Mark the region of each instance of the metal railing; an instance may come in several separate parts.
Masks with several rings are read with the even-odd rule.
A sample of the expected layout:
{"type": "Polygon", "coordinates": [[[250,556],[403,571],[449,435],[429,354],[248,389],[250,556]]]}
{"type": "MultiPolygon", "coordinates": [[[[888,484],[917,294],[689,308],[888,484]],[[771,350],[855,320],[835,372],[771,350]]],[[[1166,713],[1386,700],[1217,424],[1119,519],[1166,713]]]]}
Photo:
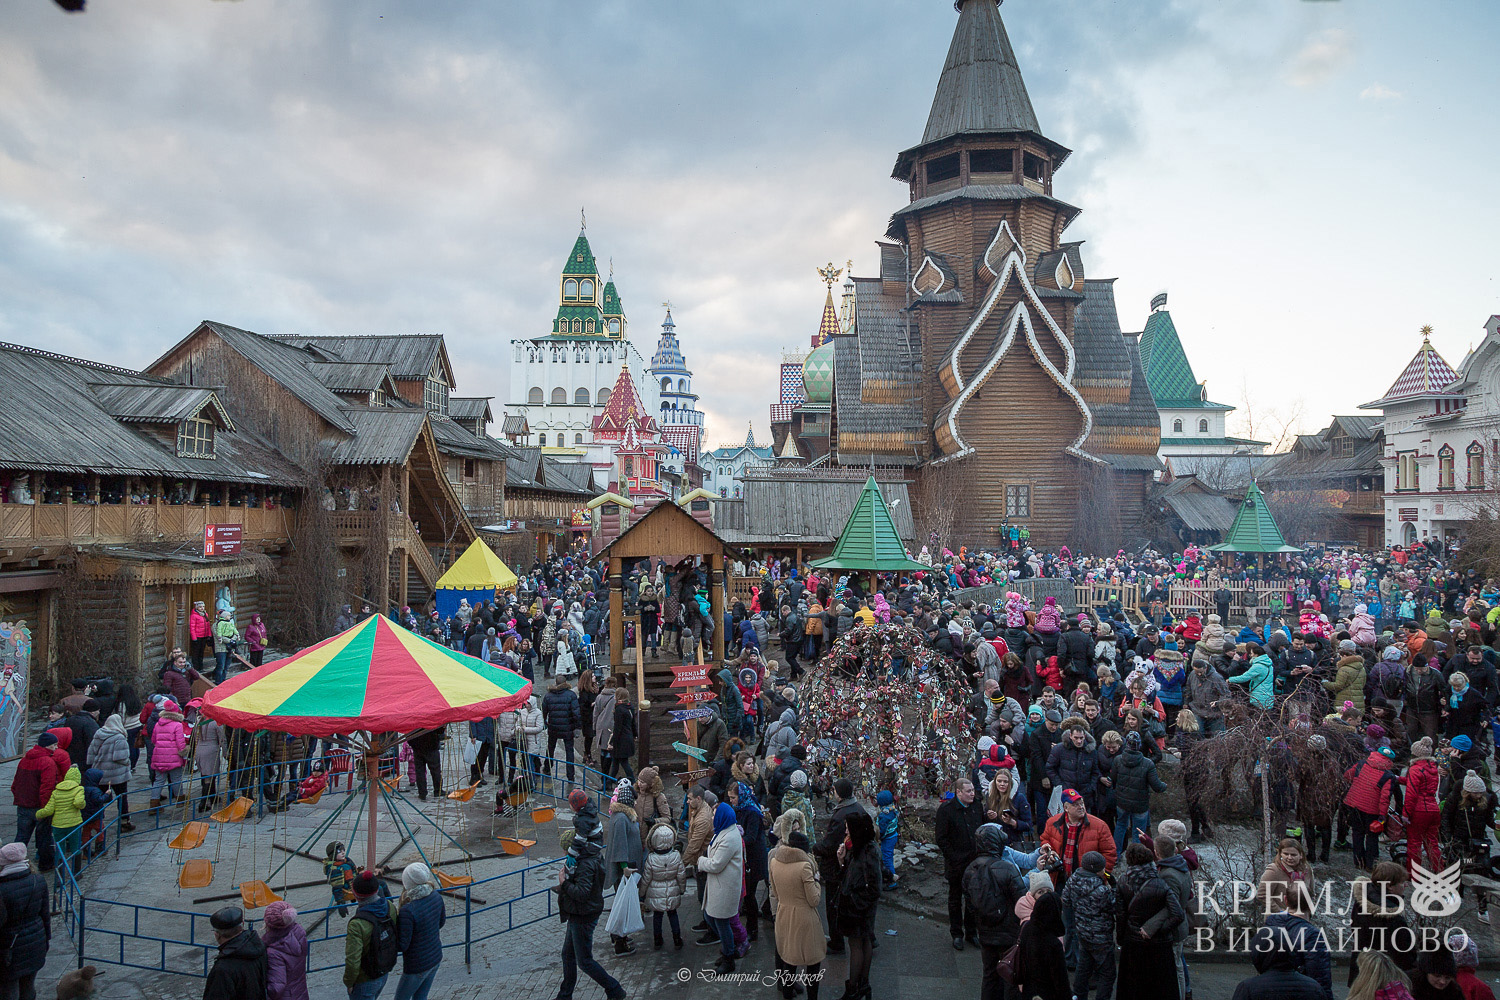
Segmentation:
{"type": "MultiPolygon", "coordinates": [[[[104,807],[106,816],[97,835],[81,834],[79,847],[71,852],[58,851],[53,912],[61,918],[72,943],[77,967],[97,963],[205,979],[218,948],[209,920],[211,912],[131,902],[88,893],[80,883],[95,860],[108,852],[88,856],[84,853],[98,835],[113,843],[114,857],[121,857],[121,841],[178,825],[178,817],[199,817],[199,805],[233,800],[236,794],[252,796],[258,809],[269,809],[264,793],[274,788],[283,809],[294,807],[280,791],[297,772],[318,764],[328,765],[338,755],[318,755],[292,761],[258,764],[220,772],[216,777],[228,794],[200,795],[172,806],[131,812],[134,830],[121,832],[122,812],[114,802],[104,807]]],[[[554,891],[557,859],[547,859],[520,869],[484,877],[467,884],[439,890],[446,898],[463,903],[460,912],[449,913],[450,920],[462,915],[462,938],[443,941],[445,952],[462,948],[464,963],[472,963],[474,946],[515,930],[557,917],[554,891]]],[[[586,790],[604,810],[614,779],[575,761],[575,781],[565,778],[569,761],[497,746],[506,751],[506,774],[525,778],[529,795],[563,802],[574,787],[586,790]]],[[[333,922],[340,905],[330,902],[328,906],[297,909],[305,929],[310,927],[308,975],[344,968],[344,929],[333,922]],[[322,957],[331,947],[336,954],[322,957]]],[[[329,770],[330,784],[323,792],[351,796],[368,790],[362,780],[341,792],[331,782],[347,772],[329,770]]],[[[409,841],[426,860],[413,828],[397,815],[409,841]]],[[[466,858],[428,864],[435,868],[469,863],[466,858]]],[[[326,820],[308,838],[317,837],[329,827],[326,820]]],[[[262,920],[248,916],[246,925],[255,929],[262,920]]],[[[196,778],[185,774],[183,784],[196,778]]]]}

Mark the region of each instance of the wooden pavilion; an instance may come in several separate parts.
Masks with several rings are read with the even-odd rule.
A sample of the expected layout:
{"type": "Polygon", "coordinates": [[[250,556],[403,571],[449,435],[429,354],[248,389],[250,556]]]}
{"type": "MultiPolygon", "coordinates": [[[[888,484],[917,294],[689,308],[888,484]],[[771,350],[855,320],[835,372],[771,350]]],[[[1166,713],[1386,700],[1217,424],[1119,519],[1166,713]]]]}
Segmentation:
{"type": "Polygon", "coordinates": [[[815,568],[870,573],[870,593],[878,592],[877,577],[880,572],[909,572],[930,571],[931,567],[910,558],[898,533],[889,509],[873,476],[869,476],[830,556],[812,561],[809,565],[815,568]]]}
{"type": "Polygon", "coordinates": [[[1288,554],[1302,551],[1296,546],[1287,544],[1257,484],[1253,480],[1235,516],[1233,524],[1224,542],[1207,547],[1207,551],[1236,554],[1243,553],[1256,555],[1258,565],[1263,567],[1265,554],[1288,554]]]}
{"type": "Polygon", "coordinates": [[[640,766],[648,766],[651,758],[651,733],[650,720],[652,700],[670,693],[675,674],[668,659],[648,664],[643,661],[640,632],[637,628],[634,664],[625,663],[624,623],[628,614],[624,605],[626,569],[643,559],[657,558],[671,566],[681,566],[685,561],[702,560],[708,567],[708,592],[714,631],[712,658],[702,655],[699,660],[709,666],[710,675],[725,659],[724,615],[726,607],[725,556],[733,552],[727,544],[685,509],[667,498],[656,504],[600,552],[599,557],[608,559],[610,643],[609,654],[611,673],[634,673],[640,730],[640,766]]]}

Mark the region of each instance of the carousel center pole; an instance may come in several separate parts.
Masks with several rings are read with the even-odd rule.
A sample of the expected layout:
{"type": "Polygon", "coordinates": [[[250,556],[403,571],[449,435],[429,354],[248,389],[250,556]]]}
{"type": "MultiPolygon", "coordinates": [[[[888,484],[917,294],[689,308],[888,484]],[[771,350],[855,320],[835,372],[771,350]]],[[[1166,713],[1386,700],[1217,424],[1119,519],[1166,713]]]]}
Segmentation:
{"type": "Polygon", "coordinates": [[[378,864],[376,819],[377,799],[379,788],[379,765],[380,755],[372,746],[365,750],[364,759],[367,781],[368,804],[367,855],[367,869],[373,871],[378,864]]]}

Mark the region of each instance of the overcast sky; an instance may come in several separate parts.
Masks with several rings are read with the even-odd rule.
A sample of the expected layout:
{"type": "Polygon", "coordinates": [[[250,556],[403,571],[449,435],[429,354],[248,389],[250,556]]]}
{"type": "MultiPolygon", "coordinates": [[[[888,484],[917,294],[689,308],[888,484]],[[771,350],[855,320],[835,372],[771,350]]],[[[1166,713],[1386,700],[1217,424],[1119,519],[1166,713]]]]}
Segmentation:
{"type": "MultiPolygon", "coordinates": [[[[67,15],[48,0],[7,0],[0,8],[0,339],[129,366],[144,366],[207,317],[265,333],[444,333],[457,368],[458,393],[507,400],[507,341],[549,331],[557,280],[584,206],[601,268],[611,259],[636,344],[649,356],[668,298],[708,416],[707,444],[743,439],[747,420],[764,437],[781,349],[805,344],[817,325],[824,291],[814,267],[853,258],[856,274],[876,273],[875,241],[906,195],[889,175],[896,153],[919,141],[956,17],[948,0],[566,1],[90,0],[86,15],[67,15]]],[[[1138,331],[1153,293],[1165,289],[1194,367],[1215,400],[1238,405],[1247,389],[1261,421],[1302,408],[1304,431],[1383,393],[1433,324],[1435,344],[1455,366],[1500,304],[1496,281],[1498,147],[1492,51],[1500,5],[1482,2],[1403,3],[1396,0],[1009,0],[1002,10],[1044,132],[1076,151],[1056,176],[1055,193],[1084,210],[1066,237],[1083,240],[1087,274],[1115,278],[1122,324],[1138,331]]]]}

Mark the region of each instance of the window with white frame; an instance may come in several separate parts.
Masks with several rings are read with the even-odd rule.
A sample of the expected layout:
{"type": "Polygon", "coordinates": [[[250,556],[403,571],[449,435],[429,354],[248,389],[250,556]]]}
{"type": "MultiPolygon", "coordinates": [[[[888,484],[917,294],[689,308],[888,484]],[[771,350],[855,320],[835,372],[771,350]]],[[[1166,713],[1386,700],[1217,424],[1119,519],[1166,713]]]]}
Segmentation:
{"type": "Polygon", "coordinates": [[[179,426],[177,449],[179,455],[189,457],[215,457],[215,423],[210,419],[198,416],[183,421],[179,426]]]}

